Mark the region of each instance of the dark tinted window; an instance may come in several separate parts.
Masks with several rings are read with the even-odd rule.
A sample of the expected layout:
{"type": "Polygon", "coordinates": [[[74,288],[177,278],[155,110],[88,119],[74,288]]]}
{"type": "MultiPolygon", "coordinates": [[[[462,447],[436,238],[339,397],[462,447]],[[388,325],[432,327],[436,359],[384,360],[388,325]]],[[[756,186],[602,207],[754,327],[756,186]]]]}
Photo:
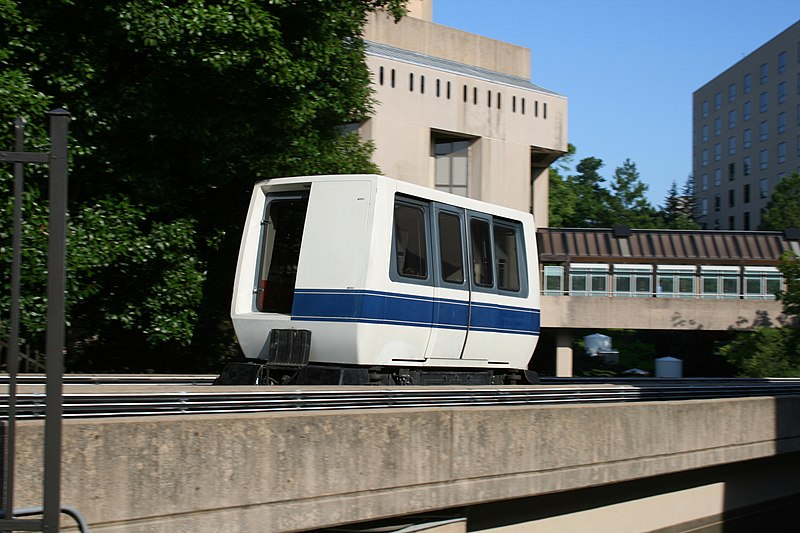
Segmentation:
{"type": "Polygon", "coordinates": [[[442,278],[445,282],[462,284],[464,281],[464,277],[461,228],[461,223],[459,217],[451,213],[440,212],[438,217],[439,239],[442,278]]]}
{"type": "Polygon", "coordinates": [[[470,221],[471,241],[471,247],[473,267],[473,278],[476,285],[487,287],[493,286],[493,267],[491,245],[491,238],[489,224],[487,221],[479,219],[473,219],[470,221]]]}
{"type": "Polygon", "coordinates": [[[396,204],[395,209],[395,221],[394,229],[397,272],[404,277],[423,279],[427,278],[428,267],[427,262],[425,226],[425,213],[421,207],[402,204],[396,204]]]}
{"type": "Polygon", "coordinates": [[[498,288],[502,290],[515,291],[520,291],[520,279],[517,231],[514,227],[502,225],[495,223],[494,228],[494,237],[496,265],[498,288]]]}

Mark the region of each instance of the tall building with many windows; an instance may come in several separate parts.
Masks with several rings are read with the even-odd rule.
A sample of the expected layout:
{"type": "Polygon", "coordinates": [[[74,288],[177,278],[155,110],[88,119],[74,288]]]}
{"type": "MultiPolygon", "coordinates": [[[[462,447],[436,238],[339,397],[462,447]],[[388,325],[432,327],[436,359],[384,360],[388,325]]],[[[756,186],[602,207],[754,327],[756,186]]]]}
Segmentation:
{"type": "Polygon", "coordinates": [[[411,15],[397,22],[381,13],[375,14],[366,29],[367,63],[372,73],[375,102],[375,114],[357,127],[360,135],[375,143],[374,160],[386,176],[534,213],[538,225],[547,226],[548,192],[548,166],[567,150],[567,98],[531,83],[530,49],[432,23],[432,0],[412,0],[409,4],[411,15]]]}
{"type": "Polygon", "coordinates": [[[703,229],[754,230],[758,228],[762,214],[777,183],[782,179],[800,170],[800,20],[693,93],[693,176],[697,201],[696,214],[703,229]]]}

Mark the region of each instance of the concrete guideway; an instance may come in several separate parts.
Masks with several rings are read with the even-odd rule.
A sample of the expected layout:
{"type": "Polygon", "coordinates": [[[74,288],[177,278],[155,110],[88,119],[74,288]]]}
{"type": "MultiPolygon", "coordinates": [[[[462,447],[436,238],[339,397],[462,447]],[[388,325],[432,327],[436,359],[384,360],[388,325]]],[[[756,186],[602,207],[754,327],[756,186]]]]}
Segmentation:
{"type": "MultiPolygon", "coordinates": [[[[64,421],[63,502],[81,510],[94,532],[182,531],[202,532],[296,531],[347,523],[566,491],[800,452],[800,396],[622,404],[428,409],[390,409],[365,411],[159,417],[64,421]]],[[[40,420],[18,423],[18,508],[40,501],[42,444],[40,420]]]]}

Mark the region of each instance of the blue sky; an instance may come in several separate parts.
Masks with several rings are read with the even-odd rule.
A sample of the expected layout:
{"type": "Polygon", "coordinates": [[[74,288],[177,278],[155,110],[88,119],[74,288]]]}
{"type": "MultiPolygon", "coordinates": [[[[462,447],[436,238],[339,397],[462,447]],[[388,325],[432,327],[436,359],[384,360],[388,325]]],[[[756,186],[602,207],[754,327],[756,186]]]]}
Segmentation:
{"type": "Polygon", "coordinates": [[[800,19],[800,0],[519,0],[433,0],[434,22],[530,48],[533,83],[568,97],[569,104],[569,141],[577,147],[576,162],[585,157],[598,157],[606,163],[601,172],[607,180],[626,158],[636,162],[642,181],[648,185],[648,199],[656,206],[662,205],[673,180],[681,187],[691,172],[691,117],[693,92],[800,19]]]}

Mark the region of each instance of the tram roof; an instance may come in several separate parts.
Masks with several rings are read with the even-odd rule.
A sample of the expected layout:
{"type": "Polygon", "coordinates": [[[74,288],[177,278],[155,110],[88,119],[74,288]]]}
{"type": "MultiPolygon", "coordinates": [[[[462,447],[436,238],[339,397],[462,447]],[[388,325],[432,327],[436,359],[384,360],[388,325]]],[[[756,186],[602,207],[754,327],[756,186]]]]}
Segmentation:
{"type": "Polygon", "coordinates": [[[623,226],[612,228],[591,229],[571,228],[537,228],[538,249],[541,262],[562,263],[568,262],[680,264],[778,265],[782,252],[790,250],[800,255],[800,232],[794,229],[783,231],[662,230],[648,229],[633,229],[623,226]]]}

